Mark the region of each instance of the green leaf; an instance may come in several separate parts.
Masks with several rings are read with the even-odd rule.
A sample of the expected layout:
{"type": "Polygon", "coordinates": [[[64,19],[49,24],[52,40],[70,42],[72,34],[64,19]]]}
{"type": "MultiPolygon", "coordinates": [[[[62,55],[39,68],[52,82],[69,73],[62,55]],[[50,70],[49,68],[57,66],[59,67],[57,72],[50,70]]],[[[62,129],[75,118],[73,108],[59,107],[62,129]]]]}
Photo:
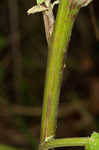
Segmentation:
{"type": "Polygon", "coordinates": [[[89,139],[88,145],[87,143],[85,149],[88,150],[99,150],[99,133],[95,132],[94,132],[89,139]]]}

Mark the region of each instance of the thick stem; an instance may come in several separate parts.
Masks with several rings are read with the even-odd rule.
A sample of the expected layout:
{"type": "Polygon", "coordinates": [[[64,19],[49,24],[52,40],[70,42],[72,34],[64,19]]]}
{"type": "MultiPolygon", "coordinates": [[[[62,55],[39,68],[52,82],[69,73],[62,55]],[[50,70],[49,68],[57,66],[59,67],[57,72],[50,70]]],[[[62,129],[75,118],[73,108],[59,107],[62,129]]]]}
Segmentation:
{"type": "Polygon", "coordinates": [[[61,0],[60,3],[56,20],[55,30],[54,31],[51,44],[49,47],[48,61],[47,68],[46,80],[44,93],[44,97],[43,112],[42,116],[41,135],[41,147],[43,147],[44,143],[45,142],[50,140],[51,138],[53,141],[53,138],[55,135],[56,121],[58,104],[59,102],[60,88],[62,75],[64,63],[64,56],[67,51],[68,46],[72,30],[74,22],[80,8],[85,6],[89,4],[92,0],[61,0]]]}
{"type": "Polygon", "coordinates": [[[72,1],[66,0],[61,0],[59,7],[58,15],[57,15],[55,31],[54,32],[51,45],[49,49],[48,63],[47,70],[45,87],[44,96],[43,112],[42,117],[41,137],[41,143],[52,137],[54,137],[55,133],[56,119],[57,113],[57,109],[59,101],[60,88],[62,73],[63,69],[64,55],[67,50],[67,49],[71,34],[74,21],[75,21],[75,17],[77,14],[79,10],[79,9],[72,1]]]}

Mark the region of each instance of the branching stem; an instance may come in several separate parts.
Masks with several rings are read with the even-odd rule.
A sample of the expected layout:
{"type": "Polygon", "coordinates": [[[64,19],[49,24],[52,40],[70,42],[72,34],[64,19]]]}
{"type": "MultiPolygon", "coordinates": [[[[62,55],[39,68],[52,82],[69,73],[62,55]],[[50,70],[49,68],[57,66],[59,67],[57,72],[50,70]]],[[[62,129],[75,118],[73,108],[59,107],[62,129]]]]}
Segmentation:
{"type": "Polygon", "coordinates": [[[42,118],[41,137],[41,142],[43,142],[49,137],[54,137],[55,133],[56,120],[58,103],[59,103],[59,99],[61,80],[63,70],[64,62],[64,56],[65,52],[67,52],[68,45],[70,38],[74,21],[75,21],[75,18],[79,10],[78,6],[76,7],[72,1],[66,0],[61,0],[59,7],[58,15],[57,16],[55,30],[53,35],[52,42],[49,48],[48,62],[47,69],[46,79],[44,95],[44,99],[43,110],[42,118]]]}
{"type": "MultiPolygon", "coordinates": [[[[40,149],[44,150],[45,149],[55,147],[59,147],[59,145],[62,146],[61,142],[63,142],[64,144],[64,139],[60,142],[61,141],[57,140],[54,139],[56,126],[56,122],[58,107],[60,91],[61,82],[62,74],[64,66],[64,56],[67,51],[69,42],[70,40],[72,30],[75,19],[78,13],[80,8],[86,6],[90,2],[93,0],[61,0],[60,3],[58,10],[58,14],[57,15],[55,28],[53,34],[51,43],[49,46],[48,60],[46,78],[44,94],[43,109],[42,117],[41,132],[41,145],[40,149]],[[45,148],[44,146],[46,145],[47,147],[45,148]],[[48,143],[45,142],[47,141],[48,143]]],[[[73,141],[77,142],[78,139],[78,145],[80,145],[80,139],[78,138],[73,141]]],[[[72,140],[71,142],[69,141],[67,142],[67,139],[65,139],[67,143],[68,146],[70,145],[68,144],[72,145],[72,140]]],[[[81,140],[85,142],[88,140],[86,138],[84,139],[81,140]]]]}
{"type": "Polygon", "coordinates": [[[45,143],[44,148],[49,149],[58,147],[71,146],[84,146],[88,143],[90,138],[84,138],[80,137],[82,138],[71,138],[57,139],[49,140],[49,141],[45,143]]]}

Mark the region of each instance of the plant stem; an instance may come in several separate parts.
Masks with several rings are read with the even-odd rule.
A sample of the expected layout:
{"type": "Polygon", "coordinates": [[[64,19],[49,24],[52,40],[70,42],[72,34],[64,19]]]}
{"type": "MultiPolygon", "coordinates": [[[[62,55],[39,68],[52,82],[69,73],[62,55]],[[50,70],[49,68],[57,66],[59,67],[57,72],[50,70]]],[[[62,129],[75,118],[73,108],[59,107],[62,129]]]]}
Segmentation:
{"type": "Polygon", "coordinates": [[[97,40],[99,41],[99,31],[96,18],[95,15],[95,11],[92,3],[89,8],[90,8],[90,11],[91,21],[95,35],[97,40]]]}
{"type": "Polygon", "coordinates": [[[13,84],[15,95],[16,102],[22,103],[21,102],[21,97],[22,99],[21,91],[22,73],[22,61],[21,52],[20,45],[21,45],[20,41],[21,43],[20,38],[19,24],[18,9],[18,4],[17,0],[10,0],[8,1],[9,13],[10,24],[11,36],[11,43],[12,49],[11,53],[12,51],[13,70],[13,84]],[[16,67],[17,66],[19,67],[16,67]]]}
{"type": "Polygon", "coordinates": [[[47,139],[48,138],[54,137],[55,133],[56,120],[58,103],[59,103],[59,99],[61,80],[63,70],[64,62],[64,56],[65,52],[67,52],[68,45],[70,38],[74,21],[75,21],[75,18],[79,10],[78,6],[76,6],[72,0],[61,0],[60,3],[58,11],[58,13],[56,21],[55,31],[54,31],[51,45],[49,47],[48,61],[47,70],[45,87],[44,96],[43,112],[42,116],[41,135],[41,143],[45,142],[47,139]]]}
{"type": "Polygon", "coordinates": [[[54,26],[54,17],[52,8],[49,8],[49,9],[43,12],[43,17],[45,29],[46,37],[48,45],[49,45],[52,35],[54,26]]]}
{"type": "Polygon", "coordinates": [[[50,140],[44,144],[44,148],[47,149],[55,148],[58,147],[71,146],[84,146],[88,143],[90,138],[85,138],[79,137],[81,138],[70,138],[56,139],[50,140]]]}

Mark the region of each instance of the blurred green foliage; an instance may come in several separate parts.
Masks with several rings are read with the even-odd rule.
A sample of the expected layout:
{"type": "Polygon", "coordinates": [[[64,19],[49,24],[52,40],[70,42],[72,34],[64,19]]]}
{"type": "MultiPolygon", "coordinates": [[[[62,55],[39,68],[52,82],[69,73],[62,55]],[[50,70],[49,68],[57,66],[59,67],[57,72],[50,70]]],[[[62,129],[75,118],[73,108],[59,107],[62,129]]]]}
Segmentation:
{"type": "Polygon", "coordinates": [[[20,149],[16,148],[10,146],[4,145],[0,145],[0,150],[18,150],[20,149]]]}
{"type": "Polygon", "coordinates": [[[2,49],[6,47],[7,43],[6,39],[1,35],[0,36],[0,49],[2,49]]]}

